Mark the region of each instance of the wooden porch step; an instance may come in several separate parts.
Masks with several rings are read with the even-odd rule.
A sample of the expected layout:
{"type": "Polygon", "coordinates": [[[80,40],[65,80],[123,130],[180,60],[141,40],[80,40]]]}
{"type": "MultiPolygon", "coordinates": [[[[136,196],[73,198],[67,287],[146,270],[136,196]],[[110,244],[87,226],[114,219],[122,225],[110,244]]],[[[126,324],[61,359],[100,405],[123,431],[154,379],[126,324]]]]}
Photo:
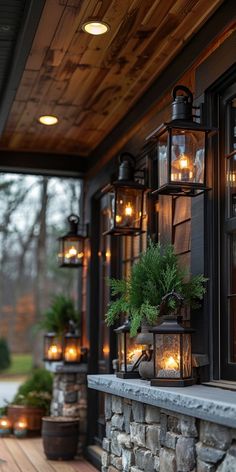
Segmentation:
{"type": "Polygon", "coordinates": [[[80,459],[71,461],[48,461],[45,456],[43,450],[42,439],[40,438],[25,439],[5,438],[0,438],[0,471],[3,472],[97,472],[97,469],[84,459],[80,459]]]}

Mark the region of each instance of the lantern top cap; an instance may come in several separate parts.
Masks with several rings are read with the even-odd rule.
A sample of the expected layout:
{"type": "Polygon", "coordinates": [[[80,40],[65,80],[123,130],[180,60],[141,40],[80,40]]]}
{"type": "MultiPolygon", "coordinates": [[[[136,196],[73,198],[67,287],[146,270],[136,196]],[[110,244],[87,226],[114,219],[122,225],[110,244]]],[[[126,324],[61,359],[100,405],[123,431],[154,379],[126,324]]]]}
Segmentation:
{"type": "Polygon", "coordinates": [[[160,325],[154,327],[149,329],[149,332],[151,332],[154,334],[189,334],[194,332],[195,331],[191,328],[185,327],[181,325],[178,319],[178,317],[170,316],[166,316],[163,320],[160,325]]]}

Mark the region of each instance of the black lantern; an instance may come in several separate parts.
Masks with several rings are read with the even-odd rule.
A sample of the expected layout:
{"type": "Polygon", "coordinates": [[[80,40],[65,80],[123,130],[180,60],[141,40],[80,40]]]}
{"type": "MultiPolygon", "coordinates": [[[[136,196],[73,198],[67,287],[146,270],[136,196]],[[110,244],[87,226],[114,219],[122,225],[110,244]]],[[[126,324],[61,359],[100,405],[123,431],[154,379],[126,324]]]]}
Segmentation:
{"type": "Polygon", "coordinates": [[[191,91],[186,87],[178,84],[173,90],[172,117],[171,121],[163,124],[152,134],[151,139],[157,140],[158,168],[158,181],[157,188],[151,193],[156,194],[194,196],[206,190],[206,166],[207,142],[209,133],[217,130],[205,126],[193,120],[194,117],[192,113],[193,105],[193,96],[191,91]],[[184,92],[184,94],[176,94],[180,91],[184,92]]]}
{"type": "Polygon", "coordinates": [[[118,179],[112,182],[113,183],[103,190],[108,194],[108,225],[106,231],[102,234],[123,235],[133,235],[140,234],[142,231],[143,207],[144,199],[144,193],[146,189],[146,186],[138,180],[138,178],[144,180],[144,171],[135,171],[135,158],[128,151],[121,154],[119,161],[119,170],[118,179]]]}
{"type": "Polygon", "coordinates": [[[69,225],[70,227],[69,231],[66,235],[59,238],[59,250],[58,259],[60,267],[79,267],[83,265],[84,251],[84,243],[86,236],[84,233],[84,229],[79,224],[79,218],[77,215],[71,214],[68,218],[69,225]]]}
{"type": "Polygon", "coordinates": [[[62,342],[60,338],[56,333],[48,333],[44,335],[44,360],[49,362],[56,361],[61,361],[62,359],[62,342]]]}
{"type": "MultiPolygon", "coordinates": [[[[192,369],[192,359],[191,336],[194,331],[190,328],[185,327],[181,324],[182,316],[166,316],[161,324],[149,330],[149,331],[153,333],[153,347],[154,369],[154,377],[151,381],[151,386],[174,386],[181,387],[188,386],[193,384],[192,369]]],[[[176,305],[180,308],[183,302],[183,298],[178,294],[173,291],[162,298],[161,310],[170,299],[175,299],[176,305]]]]}
{"type": "Polygon", "coordinates": [[[136,337],[130,337],[130,322],[126,321],[123,325],[114,330],[118,336],[118,372],[116,372],[116,376],[120,378],[140,378],[138,369],[141,361],[149,360],[148,352],[148,346],[139,344],[137,342],[136,337]]]}
{"type": "Polygon", "coordinates": [[[65,334],[64,339],[64,348],[63,352],[64,362],[67,363],[73,364],[75,363],[79,363],[81,359],[81,348],[80,337],[75,328],[75,325],[73,321],[69,322],[70,327],[69,332],[65,334]]]}

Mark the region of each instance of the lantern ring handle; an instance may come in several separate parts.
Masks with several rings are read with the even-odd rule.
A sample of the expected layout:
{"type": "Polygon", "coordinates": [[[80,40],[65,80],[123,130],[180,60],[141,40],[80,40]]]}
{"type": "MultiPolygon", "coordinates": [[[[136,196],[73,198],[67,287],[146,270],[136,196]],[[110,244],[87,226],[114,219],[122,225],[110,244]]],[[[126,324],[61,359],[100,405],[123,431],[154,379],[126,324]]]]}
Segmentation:
{"type": "Polygon", "coordinates": [[[135,158],[131,153],[127,152],[124,152],[119,155],[119,164],[121,164],[126,160],[127,160],[131,163],[134,168],[135,166],[135,158]]]}
{"type": "Polygon", "coordinates": [[[174,87],[172,91],[172,97],[174,101],[176,99],[177,91],[181,91],[185,92],[188,98],[189,103],[193,103],[193,95],[189,88],[183,85],[178,85],[174,87]]]}
{"type": "Polygon", "coordinates": [[[181,307],[184,301],[184,298],[178,293],[173,290],[172,291],[164,296],[163,297],[160,304],[168,302],[171,298],[175,300],[179,305],[181,307]]]}
{"type": "Polygon", "coordinates": [[[73,223],[78,224],[79,222],[79,216],[75,214],[70,214],[68,218],[67,219],[69,223],[73,223]]]}

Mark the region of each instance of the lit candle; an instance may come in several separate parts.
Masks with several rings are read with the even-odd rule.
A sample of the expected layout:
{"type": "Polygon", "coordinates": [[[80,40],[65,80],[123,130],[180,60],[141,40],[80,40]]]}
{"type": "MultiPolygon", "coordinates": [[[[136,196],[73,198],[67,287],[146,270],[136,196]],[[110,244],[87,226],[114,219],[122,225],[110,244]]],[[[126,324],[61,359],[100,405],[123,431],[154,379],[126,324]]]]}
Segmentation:
{"type": "Polygon", "coordinates": [[[121,223],[122,219],[123,218],[119,215],[116,215],[116,223],[119,223],[117,224],[121,223]]]}
{"type": "Polygon", "coordinates": [[[128,203],[125,207],[125,216],[131,217],[133,212],[133,209],[130,202],[128,202],[128,203]]]}
{"type": "Polygon", "coordinates": [[[179,369],[179,365],[177,361],[175,360],[173,356],[171,356],[167,358],[165,362],[165,368],[169,370],[177,370],[179,369]]]}
{"type": "Polygon", "coordinates": [[[61,348],[55,344],[52,344],[48,349],[48,354],[47,356],[49,360],[56,360],[60,359],[61,355],[61,348]]]}
{"type": "Polygon", "coordinates": [[[2,417],[1,419],[0,417],[0,434],[1,438],[3,436],[9,435],[11,431],[11,424],[10,420],[6,417],[2,417]]]}
{"type": "Polygon", "coordinates": [[[64,356],[66,361],[69,362],[74,362],[79,360],[78,357],[79,357],[77,348],[74,346],[69,346],[67,347],[66,347],[64,356]]]}
{"type": "Polygon", "coordinates": [[[25,418],[20,418],[19,420],[15,422],[14,427],[14,435],[18,438],[22,438],[26,436],[27,432],[27,422],[25,418]]]}
{"type": "Polygon", "coordinates": [[[163,357],[161,364],[161,368],[158,373],[158,376],[162,378],[179,378],[180,374],[180,363],[179,354],[178,356],[172,355],[166,355],[168,356],[163,357]]]}
{"type": "Polygon", "coordinates": [[[193,175],[189,168],[189,161],[188,157],[184,154],[183,153],[179,159],[179,166],[181,173],[181,181],[188,181],[192,179],[193,175]]]}

